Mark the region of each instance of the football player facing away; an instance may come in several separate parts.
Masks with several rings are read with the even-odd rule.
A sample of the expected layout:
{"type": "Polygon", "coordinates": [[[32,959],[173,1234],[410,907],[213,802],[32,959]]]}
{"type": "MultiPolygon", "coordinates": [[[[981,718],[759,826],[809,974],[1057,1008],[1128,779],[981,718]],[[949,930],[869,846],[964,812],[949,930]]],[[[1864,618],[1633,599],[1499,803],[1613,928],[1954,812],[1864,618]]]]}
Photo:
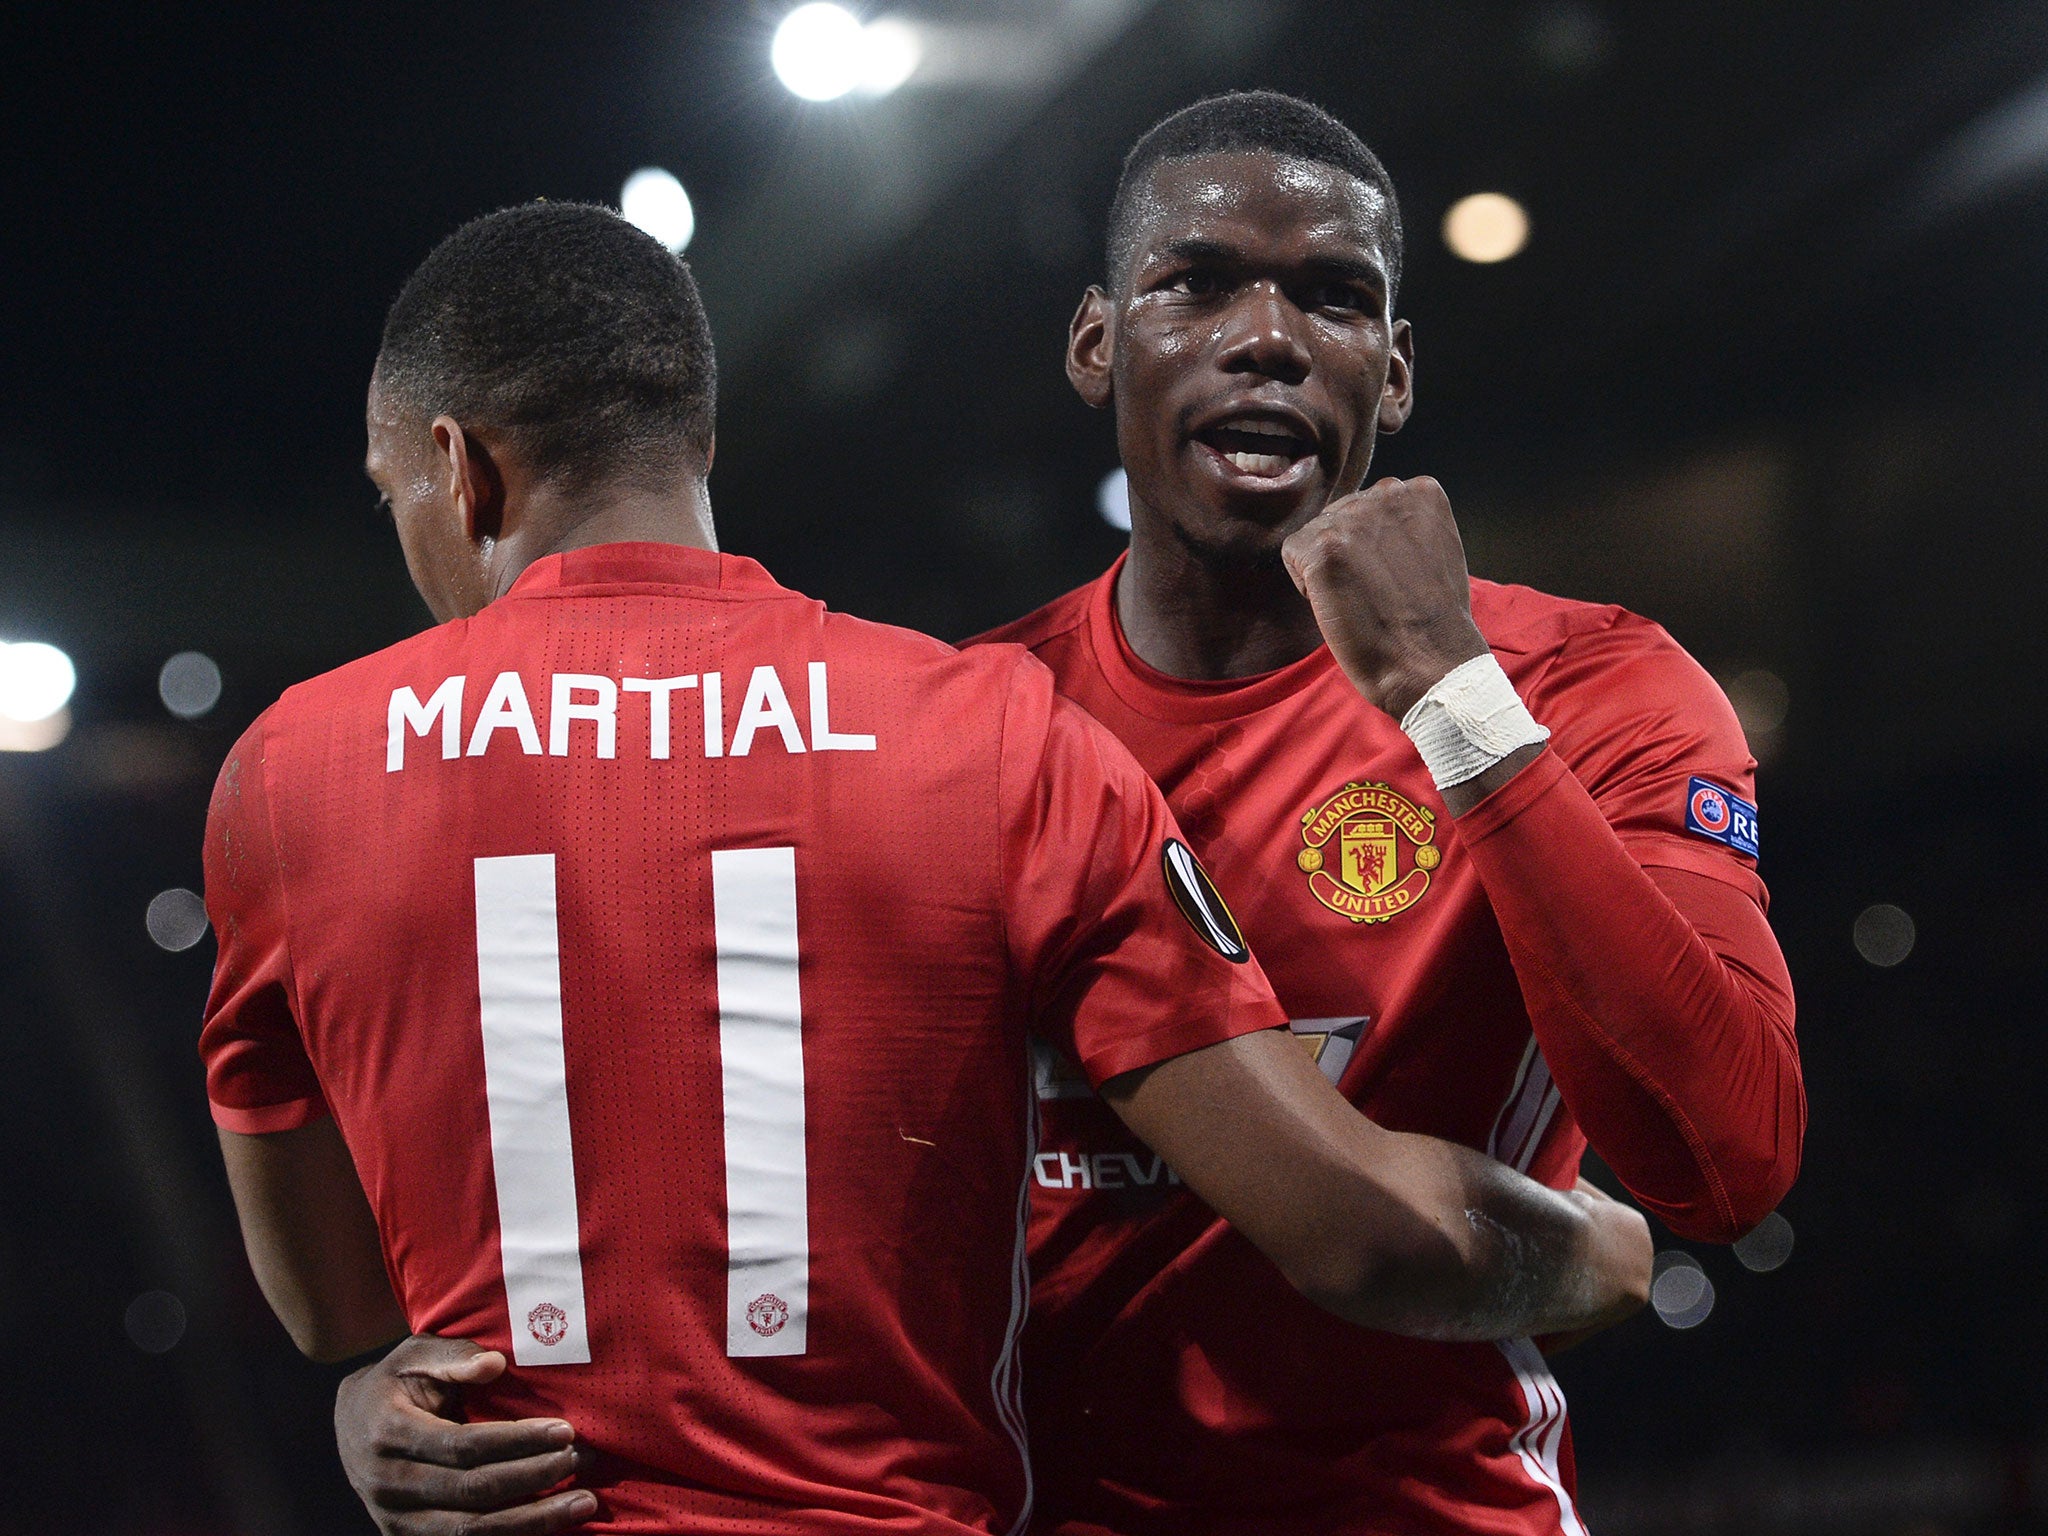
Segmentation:
{"type": "MultiPolygon", "coordinates": [[[[1365,482],[1376,435],[1402,426],[1413,404],[1414,342],[1394,306],[1403,237],[1392,183],[1356,135],[1315,107],[1270,92],[1202,101],[1160,123],[1132,149],[1111,212],[1106,284],[1087,293],[1070,329],[1068,375],[1089,405],[1114,410],[1131,499],[1131,549],[1100,579],[988,638],[1027,644],[1070,697],[1122,739],[1157,783],[1254,944],[1308,1058],[1375,1121],[1456,1140],[1567,1188],[1589,1142],[1643,1205],[1691,1240],[1732,1241],[1773,1209],[1795,1179],[1806,1120],[1788,973],[1768,925],[1756,861],[1754,762],[1713,681],[1658,627],[1628,612],[1469,578],[1446,493],[1432,480],[1365,482]]],[[[1068,1533],[1441,1531],[1580,1536],[1564,1397],[1533,1344],[1430,1341],[1349,1330],[1309,1305],[1196,1194],[1162,1178],[1069,1060],[1040,1076],[1045,1135],[1035,1164],[1026,1373],[1042,1528],[1068,1533]]],[[[401,1356],[343,1389],[343,1456],[366,1480],[390,1476],[369,1448],[397,1432],[401,1356]]],[[[503,1466],[481,1473],[502,1496],[521,1483],[503,1466]]]]}
{"type": "Polygon", "coordinates": [[[614,1531],[1018,1531],[1032,1505],[1017,1367],[1036,1112],[1027,1033],[1051,1041],[1151,1149],[1312,1297],[1355,1323],[1464,1339],[1604,1325],[1641,1303],[1650,1261],[1642,1218],[1602,1197],[1556,1194],[1468,1148],[1373,1127],[1314,1070],[1153,783],[1021,647],[967,651],[830,612],[716,548],[705,484],[712,448],[711,340],[686,267],[611,212],[537,204],[468,224],[429,256],[392,309],[369,398],[369,462],[437,628],[291,690],[250,728],[224,765],[208,821],[206,890],[221,949],[201,1040],[211,1098],[256,1275],[302,1349],[340,1359],[416,1329],[481,1339],[512,1364],[468,1401],[478,1418],[560,1417],[591,1453],[577,1488],[510,1519],[585,1520],[614,1531]]]}

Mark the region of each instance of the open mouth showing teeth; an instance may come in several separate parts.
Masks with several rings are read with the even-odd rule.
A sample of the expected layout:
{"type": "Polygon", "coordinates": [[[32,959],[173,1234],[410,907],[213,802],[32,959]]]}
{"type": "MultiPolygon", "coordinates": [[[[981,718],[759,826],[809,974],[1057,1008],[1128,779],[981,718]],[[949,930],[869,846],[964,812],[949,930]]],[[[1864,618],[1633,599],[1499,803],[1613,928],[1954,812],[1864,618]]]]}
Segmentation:
{"type": "Polygon", "coordinates": [[[1244,474],[1276,478],[1285,474],[1299,461],[1314,452],[1314,442],[1276,423],[1257,421],[1240,421],[1198,432],[1197,438],[1244,474]]]}

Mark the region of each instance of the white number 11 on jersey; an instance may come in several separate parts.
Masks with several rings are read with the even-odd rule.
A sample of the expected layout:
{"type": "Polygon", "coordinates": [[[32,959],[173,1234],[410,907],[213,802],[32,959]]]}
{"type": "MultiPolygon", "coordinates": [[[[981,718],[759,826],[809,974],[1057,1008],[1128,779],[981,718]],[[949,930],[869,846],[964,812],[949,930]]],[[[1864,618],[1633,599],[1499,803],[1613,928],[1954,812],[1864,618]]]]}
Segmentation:
{"type": "MultiPolygon", "coordinates": [[[[727,1354],[751,1357],[801,1355],[807,1350],[809,1264],[805,1111],[793,848],[714,850],[712,868],[727,1205],[727,1354]]],[[[566,1082],[554,855],[542,854],[475,859],[479,997],[492,1156],[514,1359],[521,1366],[588,1363],[590,1356],[566,1082]]]]}

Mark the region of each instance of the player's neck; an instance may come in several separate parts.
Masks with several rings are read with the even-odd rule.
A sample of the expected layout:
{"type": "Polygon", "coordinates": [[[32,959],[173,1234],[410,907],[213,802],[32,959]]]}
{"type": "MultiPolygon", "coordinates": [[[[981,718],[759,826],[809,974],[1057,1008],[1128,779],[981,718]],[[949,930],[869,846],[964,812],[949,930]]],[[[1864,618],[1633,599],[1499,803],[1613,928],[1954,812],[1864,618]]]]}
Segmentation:
{"type": "Polygon", "coordinates": [[[679,486],[655,490],[605,488],[594,497],[560,495],[550,490],[537,498],[521,519],[521,532],[506,539],[501,546],[500,596],[529,564],[548,556],[604,544],[634,542],[670,544],[716,552],[718,548],[707,487],[700,477],[679,486]]]}
{"type": "Polygon", "coordinates": [[[1279,562],[1225,562],[1202,558],[1165,530],[1134,530],[1130,554],[1122,570],[1116,594],[1117,614],[1126,638],[1140,659],[1169,676],[1190,680],[1222,680],[1252,676],[1287,666],[1317,649],[1323,642],[1311,609],[1279,562]]]}

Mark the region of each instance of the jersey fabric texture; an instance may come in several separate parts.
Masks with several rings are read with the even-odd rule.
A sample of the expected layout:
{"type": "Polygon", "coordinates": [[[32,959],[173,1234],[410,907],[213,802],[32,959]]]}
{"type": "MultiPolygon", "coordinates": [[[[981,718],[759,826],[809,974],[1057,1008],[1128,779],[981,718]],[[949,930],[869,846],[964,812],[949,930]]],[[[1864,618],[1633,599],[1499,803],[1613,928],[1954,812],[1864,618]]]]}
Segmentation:
{"type": "Polygon", "coordinates": [[[472,1398],[478,1417],[560,1414],[596,1453],[597,1531],[1003,1532],[1029,1519],[1015,1352],[1024,1307],[1023,1208],[1034,1133],[1028,1036],[1052,1038],[1095,1081],[1283,1020],[1256,962],[1223,957],[1174,905],[1161,866],[1174,826],[1159,792],[1110,735],[1055,693],[1047,670],[1015,646],[960,653],[928,638],[830,613],[743,559],[664,545],[609,545],[539,560],[490,607],[292,689],[249,729],[222,769],[208,822],[206,888],[221,953],[200,1041],[215,1118],[230,1131],[264,1134],[334,1115],[376,1215],[390,1278],[413,1328],[519,1352],[504,1381],[472,1398]],[[791,1280],[735,1305],[744,1203],[748,1243],[791,1246],[791,1280]],[[556,1265],[556,1292],[512,1310],[513,1266],[556,1265]],[[584,1348],[588,1363],[550,1363],[549,1349],[584,1348]],[[504,891],[531,898],[508,919],[504,891]]]}
{"type": "MultiPolygon", "coordinates": [[[[1381,1124],[1479,1147],[1556,1188],[1570,1185],[1587,1142],[1580,1117],[1601,1126],[1604,1153],[1660,1215],[1714,1229],[1760,1219],[1790,1180],[1804,1119],[1785,970],[1760,914],[1766,896],[1751,858],[1685,830],[1688,782],[1703,777],[1753,806],[1753,760],[1720,689],[1660,628],[1627,612],[1473,580],[1474,619],[1552,743],[1533,765],[1456,823],[1398,724],[1363,700],[1325,647],[1277,673],[1215,684],[1171,679],[1134,656],[1114,614],[1117,565],[1106,576],[987,638],[1025,644],[1052,668],[1060,689],[1121,737],[1157,781],[1269,974],[1299,1040],[1353,1103],[1381,1124]],[[1563,885],[1578,916],[1563,936],[1544,931],[1563,885]],[[1720,1159],[1715,1127],[1756,1154],[1720,1159]],[[1682,893],[1690,918],[1659,893],[1682,893]]],[[[1317,1309],[1127,1135],[1055,1046],[1039,1068],[1044,1141],[1035,1169],[1031,1241],[1035,1288],[1024,1356],[1044,1531],[1091,1533],[1506,1533],[1581,1536],[1563,1396],[1533,1344],[1438,1344],[1354,1329],[1317,1309]]]]}

